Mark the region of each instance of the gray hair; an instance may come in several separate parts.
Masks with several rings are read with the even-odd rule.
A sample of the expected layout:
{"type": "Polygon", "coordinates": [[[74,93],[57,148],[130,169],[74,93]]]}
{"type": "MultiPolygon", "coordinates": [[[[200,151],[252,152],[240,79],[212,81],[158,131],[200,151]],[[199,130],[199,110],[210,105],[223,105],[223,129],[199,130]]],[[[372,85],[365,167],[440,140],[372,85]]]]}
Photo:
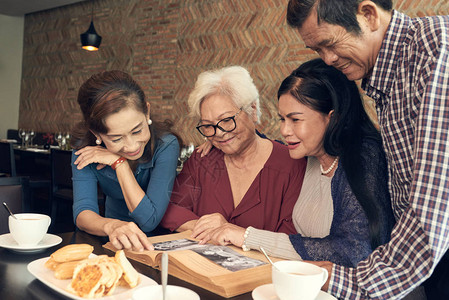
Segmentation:
{"type": "Polygon", "coordinates": [[[244,68],[240,66],[232,66],[204,72],[199,75],[194,88],[190,94],[188,99],[188,103],[190,110],[190,115],[199,119],[201,117],[200,112],[201,103],[207,98],[213,95],[224,95],[230,97],[236,106],[240,108],[250,115],[256,113],[257,119],[257,123],[260,123],[261,111],[260,113],[259,93],[248,71],[244,68]]]}

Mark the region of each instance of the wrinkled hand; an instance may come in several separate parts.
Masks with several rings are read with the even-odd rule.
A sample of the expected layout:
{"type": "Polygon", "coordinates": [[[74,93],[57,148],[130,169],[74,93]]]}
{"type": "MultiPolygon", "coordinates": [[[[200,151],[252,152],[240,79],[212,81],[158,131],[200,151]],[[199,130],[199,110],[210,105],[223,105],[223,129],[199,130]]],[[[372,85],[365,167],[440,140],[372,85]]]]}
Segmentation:
{"type": "Polygon", "coordinates": [[[242,247],[244,240],[244,235],[246,229],[231,223],[227,223],[215,229],[210,231],[200,242],[200,244],[204,244],[210,241],[215,244],[220,245],[225,245],[232,244],[239,247],[242,247]]]}
{"type": "Polygon", "coordinates": [[[206,141],[202,144],[199,146],[198,146],[196,151],[201,154],[201,157],[203,157],[207,155],[209,153],[213,146],[211,142],[210,141],[206,139],[206,141]]]}
{"type": "Polygon", "coordinates": [[[87,146],[74,153],[80,156],[76,159],[74,163],[78,169],[82,169],[88,165],[92,163],[98,163],[97,170],[102,169],[106,165],[112,165],[120,156],[116,154],[111,152],[105,148],[101,146],[87,146]]]}
{"type": "Polygon", "coordinates": [[[126,249],[136,251],[150,250],[154,250],[153,245],[149,241],[147,237],[138,227],[134,222],[127,222],[119,220],[113,220],[105,225],[105,231],[108,235],[110,241],[116,249],[126,249]]]}
{"type": "Polygon", "coordinates": [[[226,219],[219,213],[215,213],[211,214],[205,215],[199,218],[194,227],[192,231],[192,237],[201,240],[212,230],[217,228],[227,223],[226,219]]]}
{"type": "Polygon", "coordinates": [[[328,274],[328,276],[327,280],[321,289],[327,292],[328,290],[330,279],[333,267],[334,264],[332,262],[328,261],[304,261],[315,265],[316,265],[327,270],[328,274]]]}

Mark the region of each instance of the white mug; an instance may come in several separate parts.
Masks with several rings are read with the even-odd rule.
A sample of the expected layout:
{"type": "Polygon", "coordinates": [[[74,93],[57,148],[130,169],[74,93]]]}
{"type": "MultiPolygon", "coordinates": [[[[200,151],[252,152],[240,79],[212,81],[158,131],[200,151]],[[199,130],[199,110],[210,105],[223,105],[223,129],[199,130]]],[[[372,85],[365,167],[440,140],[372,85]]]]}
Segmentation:
{"type": "Polygon", "coordinates": [[[20,214],[15,214],[16,218],[9,216],[8,223],[10,232],[13,238],[18,244],[20,246],[25,247],[29,247],[36,246],[43,238],[47,232],[48,229],[51,222],[51,218],[47,215],[30,213],[22,213],[20,214]]]}
{"type": "Polygon", "coordinates": [[[274,263],[277,268],[272,267],[272,278],[275,290],[278,296],[282,300],[313,300],[317,297],[320,290],[326,281],[328,276],[327,270],[306,262],[298,261],[279,261],[274,263]]]}

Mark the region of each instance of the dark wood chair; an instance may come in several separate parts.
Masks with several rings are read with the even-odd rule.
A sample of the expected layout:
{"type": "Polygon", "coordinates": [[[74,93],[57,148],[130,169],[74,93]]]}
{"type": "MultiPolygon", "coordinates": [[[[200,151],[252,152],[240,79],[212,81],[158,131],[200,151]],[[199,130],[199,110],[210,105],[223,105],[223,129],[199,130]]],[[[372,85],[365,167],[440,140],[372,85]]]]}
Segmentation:
{"type": "Polygon", "coordinates": [[[14,139],[18,142],[20,143],[21,142],[21,138],[19,137],[18,130],[14,129],[8,129],[7,132],[7,139],[14,139]]]}
{"type": "Polygon", "coordinates": [[[50,194],[51,209],[52,227],[50,228],[52,232],[56,232],[73,231],[75,228],[73,222],[73,211],[72,207],[73,203],[73,193],[71,163],[71,151],[56,149],[51,149],[51,196],[50,194]]]}
{"type": "MultiPolygon", "coordinates": [[[[5,202],[13,213],[29,212],[29,200],[30,196],[29,187],[29,181],[28,177],[0,177],[0,201],[1,203],[5,202]]],[[[9,231],[8,221],[9,213],[4,209],[0,209],[0,234],[8,233],[9,231]]]]}
{"type": "Polygon", "coordinates": [[[16,172],[15,158],[14,154],[13,145],[12,143],[2,142],[0,142],[0,177],[14,177],[17,175],[16,172]]]}
{"type": "Polygon", "coordinates": [[[32,212],[38,213],[42,213],[50,215],[50,200],[49,202],[51,185],[50,155],[48,153],[30,152],[23,149],[14,149],[15,161],[17,176],[25,176],[29,177],[29,184],[31,192],[31,206],[32,212]]]}

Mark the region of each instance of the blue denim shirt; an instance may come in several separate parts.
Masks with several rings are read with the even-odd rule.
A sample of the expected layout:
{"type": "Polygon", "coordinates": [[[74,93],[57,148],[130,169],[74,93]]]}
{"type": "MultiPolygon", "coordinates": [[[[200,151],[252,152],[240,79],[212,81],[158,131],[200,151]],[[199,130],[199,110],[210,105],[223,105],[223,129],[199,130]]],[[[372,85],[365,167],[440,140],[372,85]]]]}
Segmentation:
{"type": "Polygon", "coordinates": [[[100,170],[96,170],[97,164],[91,164],[80,170],[73,164],[77,157],[74,150],[72,156],[72,175],[74,199],[73,210],[73,215],[75,222],[79,213],[85,210],[90,210],[99,214],[97,194],[97,183],[99,184],[103,192],[106,196],[105,211],[105,217],[131,222],[135,222],[144,232],[150,232],[158,225],[166,210],[171,194],[176,172],[177,161],[179,153],[179,143],[175,136],[169,134],[162,137],[158,140],[155,152],[151,161],[147,163],[142,163],[138,165],[134,173],[137,182],[141,188],[145,191],[145,195],[135,210],[131,213],[127,208],[121,188],[115,172],[109,165],[100,170]]]}

